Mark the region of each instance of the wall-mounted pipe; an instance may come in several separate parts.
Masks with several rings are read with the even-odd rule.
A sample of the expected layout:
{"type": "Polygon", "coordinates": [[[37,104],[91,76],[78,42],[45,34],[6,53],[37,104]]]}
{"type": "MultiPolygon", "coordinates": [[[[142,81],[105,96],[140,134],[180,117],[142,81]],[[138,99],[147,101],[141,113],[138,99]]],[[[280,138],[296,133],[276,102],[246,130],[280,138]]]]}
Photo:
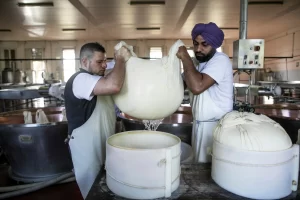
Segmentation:
{"type": "Polygon", "coordinates": [[[247,28],[248,12],[248,0],[240,0],[240,21],[239,38],[242,39],[246,39],[247,37],[247,28]]]}

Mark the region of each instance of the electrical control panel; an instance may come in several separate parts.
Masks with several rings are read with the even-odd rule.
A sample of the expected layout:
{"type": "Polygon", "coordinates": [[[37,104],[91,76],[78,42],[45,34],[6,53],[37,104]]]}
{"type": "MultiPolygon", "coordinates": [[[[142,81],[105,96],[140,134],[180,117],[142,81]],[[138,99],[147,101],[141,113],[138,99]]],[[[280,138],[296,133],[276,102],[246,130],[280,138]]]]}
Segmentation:
{"type": "Polygon", "coordinates": [[[263,68],[264,64],[264,40],[262,39],[241,39],[233,42],[233,69],[237,70],[242,69],[242,70],[253,69],[259,69],[263,68]]]}

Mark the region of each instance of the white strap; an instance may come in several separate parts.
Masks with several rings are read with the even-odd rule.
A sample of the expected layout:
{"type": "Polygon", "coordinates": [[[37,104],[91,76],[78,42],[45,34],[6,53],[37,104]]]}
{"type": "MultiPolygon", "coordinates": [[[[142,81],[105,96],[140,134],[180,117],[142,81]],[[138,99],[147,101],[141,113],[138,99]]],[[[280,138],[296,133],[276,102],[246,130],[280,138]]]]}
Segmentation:
{"type": "Polygon", "coordinates": [[[296,155],[293,155],[292,157],[285,161],[279,163],[271,164],[258,164],[246,163],[242,163],[228,160],[220,158],[219,158],[216,156],[212,154],[211,155],[214,159],[218,161],[227,163],[235,165],[251,167],[272,167],[276,166],[283,165],[290,162],[299,156],[296,155]]]}
{"type": "MultiPolygon", "coordinates": [[[[163,186],[153,187],[144,186],[140,186],[127,183],[119,180],[110,174],[108,170],[106,168],[106,174],[110,176],[111,178],[120,183],[127,186],[136,188],[145,189],[164,189],[167,187],[163,186]]],[[[174,180],[173,182],[172,180],[172,185],[180,176],[181,172],[181,170],[179,174],[174,180]]]]}

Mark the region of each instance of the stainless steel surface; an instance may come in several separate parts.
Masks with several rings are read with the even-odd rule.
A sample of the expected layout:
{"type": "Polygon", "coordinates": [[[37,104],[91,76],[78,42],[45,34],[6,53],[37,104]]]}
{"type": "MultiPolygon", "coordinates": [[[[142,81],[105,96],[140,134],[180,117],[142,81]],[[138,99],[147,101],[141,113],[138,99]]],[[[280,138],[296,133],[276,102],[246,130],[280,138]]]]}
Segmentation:
{"type": "Polygon", "coordinates": [[[18,83],[16,84],[20,83],[24,83],[23,79],[24,77],[24,72],[18,69],[17,68],[14,72],[14,83],[18,83]]]}
{"type": "Polygon", "coordinates": [[[248,0],[240,0],[240,20],[239,37],[241,39],[246,39],[247,37],[247,27],[248,11],[248,0]]]}
{"type": "Polygon", "coordinates": [[[14,79],[13,74],[13,70],[11,68],[7,67],[2,71],[2,83],[13,83],[13,77],[14,79]]]}
{"type": "MultiPolygon", "coordinates": [[[[292,104],[286,103],[282,103],[280,104],[276,104],[260,105],[254,105],[252,106],[256,108],[267,109],[281,109],[296,110],[298,112],[300,112],[300,104],[292,104]]],[[[290,117],[291,115],[292,114],[287,115],[290,117]]]]}
{"type": "Polygon", "coordinates": [[[286,85],[300,85],[300,81],[258,81],[258,83],[263,84],[271,84],[286,85]]]}
{"type": "Polygon", "coordinates": [[[300,81],[259,81],[258,83],[262,86],[264,87],[273,89],[273,90],[276,94],[276,96],[274,96],[274,101],[275,103],[284,102],[296,103],[300,103],[300,81]]]}
{"type": "MultiPolygon", "coordinates": [[[[193,123],[192,119],[191,108],[189,107],[180,107],[177,112],[163,119],[159,126],[158,125],[157,131],[160,131],[169,133],[173,134],[177,136],[184,142],[188,144],[191,144],[192,124],[193,123]]],[[[143,124],[142,120],[134,118],[124,113],[120,113],[118,117],[121,119],[123,125],[125,130],[123,131],[138,130],[144,130],[145,128],[144,124],[143,124]]]]}
{"type": "Polygon", "coordinates": [[[46,86],[46,84],[36,83],[25,83],[17,84],[9,83],[3,84],[4,83],[0,84],[0,88],[3,89],[10,89],[21,88],[36,86],[46,86]]]}
{"type": "Polygon", "coordinates": [[[274,96],[274,93],[272,91],[268,90],[258,90],[258,94],[257,92],[258,96],[274,96]]]}
{"type": "Polygon", "coordinates": [[[40,94],[38,89],[24,88],[19,88],[17,89],[6,89],[0,90],[0,99],[31,99],[43,97],[40,94]]]}
{"type": "MultiPolygon", "coordinates": [[[[23,109],[15,112],[4,113],[0,115],[0,145],[4,152],[11,166],[11,177],[19,181],[30,182],[34,182],[47,180],[72,170],[72,162],[68,147],[68,145],[64,143],[64,140],[67,136],[67,122],[61,122],[63,117],[61,111],[63,108],[58,107],[56,108],[47,108],[43,109],[47,116],[50,123],[42,124],[24,124],[23,109]]],[[[25,110],[32,111],[33,119],[34,119],[36,109],[25,110]]]]}
{"type": "Polygon", "coordinates": [[[262,39],[240,39],[233,42],[233,69],[243,70],[258,69],[263,68],[264,64],[264,40],[262,39]]]}

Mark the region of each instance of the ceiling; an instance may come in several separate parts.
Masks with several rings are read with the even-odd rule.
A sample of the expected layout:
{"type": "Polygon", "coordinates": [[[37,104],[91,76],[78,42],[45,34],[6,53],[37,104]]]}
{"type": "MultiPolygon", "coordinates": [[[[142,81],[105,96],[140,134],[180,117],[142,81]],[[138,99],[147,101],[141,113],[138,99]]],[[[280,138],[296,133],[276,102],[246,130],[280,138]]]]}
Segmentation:
{"type": "MultiPolygon", "coordinates": [[[[203,23],[214,22],[220,27],[224,28],[225,38],[239,38],[239,24],[240,0],[165,0],[165,5],[130,5],[130,0],[0,0],[0,41],[49,40],[96,40],[133,39],[189,39],[191,30],[196,23],[203,23]],[[54,7],[18,7],[19,2],[24,3],[53,2],[54,7]],[[138,28],[152,27],[156,27],[160,30],[135,30],[138,28]],[[86,29],[78,31],[61,31],[67,28],[86,29]]],[[[300,27],[300,0],[284,0],[282,4],[274,5],[268,4],[248,6],[248,38],[264,38],[293,28],[300,27]]]]}

